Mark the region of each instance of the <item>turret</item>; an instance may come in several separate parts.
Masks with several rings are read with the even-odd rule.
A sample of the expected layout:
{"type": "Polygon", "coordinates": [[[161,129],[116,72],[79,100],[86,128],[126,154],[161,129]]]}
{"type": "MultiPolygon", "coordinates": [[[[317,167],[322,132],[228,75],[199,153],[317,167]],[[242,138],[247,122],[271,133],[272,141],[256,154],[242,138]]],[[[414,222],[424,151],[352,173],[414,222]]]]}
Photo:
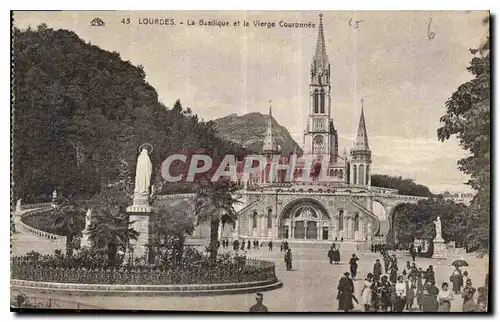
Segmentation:
{"type": "Polygon", "coordinates": [[[352,184],[370,186],[371,184],[371,152],[369,148],[368,139],[364,114],[364,100],[361,98],[361,112],[356,139],[350,152],[350,172],[349,182],[352,184]]]}

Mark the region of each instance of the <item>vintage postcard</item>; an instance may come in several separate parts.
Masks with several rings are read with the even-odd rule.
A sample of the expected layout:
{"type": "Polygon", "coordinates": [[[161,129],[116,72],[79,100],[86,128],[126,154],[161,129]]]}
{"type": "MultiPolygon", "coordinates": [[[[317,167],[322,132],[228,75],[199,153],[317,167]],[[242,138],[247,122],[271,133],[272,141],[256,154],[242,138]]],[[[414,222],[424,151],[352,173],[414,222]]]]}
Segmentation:
{"type": "Polygon", "coordinates": [[[37,309],[254,312],[490,312],[489,300],[490,208],[490,12],[484,11],[324,11],[12,11],[12,130],[10,306],[15,311],[37,309]]]}

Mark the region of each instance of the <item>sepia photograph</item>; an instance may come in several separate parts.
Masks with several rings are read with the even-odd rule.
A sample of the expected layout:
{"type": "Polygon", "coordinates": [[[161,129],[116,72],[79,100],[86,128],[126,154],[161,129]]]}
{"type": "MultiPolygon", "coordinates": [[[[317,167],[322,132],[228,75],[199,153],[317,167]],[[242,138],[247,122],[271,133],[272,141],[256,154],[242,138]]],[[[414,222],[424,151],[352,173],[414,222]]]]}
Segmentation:
{"type": "Polygon", "coordinates": [[[10,310],[16,312],[68,310],[72,312],[131,311],[272,313],[276,312],[387,313],[459,312],[491,314],[491,146],[490,11],[165,11],[11,11],[11,91],[10,310]]]}

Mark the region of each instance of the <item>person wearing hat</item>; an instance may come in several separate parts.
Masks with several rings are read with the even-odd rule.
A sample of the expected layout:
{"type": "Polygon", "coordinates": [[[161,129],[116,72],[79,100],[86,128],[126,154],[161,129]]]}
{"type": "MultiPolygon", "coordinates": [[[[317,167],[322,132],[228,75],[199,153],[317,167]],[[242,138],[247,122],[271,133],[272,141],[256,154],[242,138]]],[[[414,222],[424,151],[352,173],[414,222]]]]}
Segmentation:
{"type": "Polygon", "coordinates": [[[391,298],[392,288],[391,284],[388,280],[387,276],[383,275],[381,280],[379,288],[381,293],[381,310],[383,311],[387,311],[387,308],[392,307],[391,298]]]}
{"type": "Polygon", "coordinates": [[[287,271],[291,271],[292,269],[292,256],[291,249],[288,249],[285,254],[284,259],[286,265],[286,269],[287,271]]]}
{"type": "Polygon", "coordinates": [[[382,274],[382,266],[379,259],[376,259],[376,261],[373,267],[373,275],[377,277],[377,280],[382,274]]]}
{"type": "Polygon", "coordinates": [[[474,299],[473,300],[474,296],[476,290],[472,285],[472,283],[470,279],[468,279],[462,293],[463,302],[463,306],[462,308],[463,312],[473,312],[475,308],[474,299]]]}
{"type": "Polygon", "coordinates": [[[268,312],[268,308],[264,305],[263,304],[263,294],[261,293],[257,293],[255,298],[257,303],[252,306],[249,311],[250,312],[268,312]]]}
{"type": "Polygon", "coordinates": [[[356,278],[358,265],[357,262],[360,259],[354,254],[352,254],[352,256],[349,262],[350,268],[350,272],[353,280],[357,279],[356,278]]]}
{"type": "Polygon", "coordinates": [[[338,307],[339,311],[344,311],[346,312],[352,310],[354,307],[353,303],[354,285],[352,279],[349,278],[349,272],[345,272],[339,281],[338,288],[337,286],[338,293],[337,297],[338,303],[338,307]]]}

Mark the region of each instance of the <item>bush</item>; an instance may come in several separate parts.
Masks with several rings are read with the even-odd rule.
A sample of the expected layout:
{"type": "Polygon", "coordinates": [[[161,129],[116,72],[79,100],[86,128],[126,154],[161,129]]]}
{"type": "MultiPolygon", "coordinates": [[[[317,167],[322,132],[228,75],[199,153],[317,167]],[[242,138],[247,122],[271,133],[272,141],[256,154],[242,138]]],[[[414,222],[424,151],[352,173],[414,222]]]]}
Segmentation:
{"type": "Polygon", "coordinates": [[[170,262],[156,265],[129,263],[116,267],[106,266],[105,254],[85,249],[70,258],[65,258],[63,254],[55,255],[43,255],[32,253],[22,256],[12,258],[11,271],[11,278],[23,280],[53,282],[91,284],[120,284],[143,285],[202,284],[236,283],[276,279],[274,263],[261,260],[249,259],[238,253],[218,255],[215,264],[205,255],[192,248],[186,248],[181,262],[174,265],[170,262]]]}

